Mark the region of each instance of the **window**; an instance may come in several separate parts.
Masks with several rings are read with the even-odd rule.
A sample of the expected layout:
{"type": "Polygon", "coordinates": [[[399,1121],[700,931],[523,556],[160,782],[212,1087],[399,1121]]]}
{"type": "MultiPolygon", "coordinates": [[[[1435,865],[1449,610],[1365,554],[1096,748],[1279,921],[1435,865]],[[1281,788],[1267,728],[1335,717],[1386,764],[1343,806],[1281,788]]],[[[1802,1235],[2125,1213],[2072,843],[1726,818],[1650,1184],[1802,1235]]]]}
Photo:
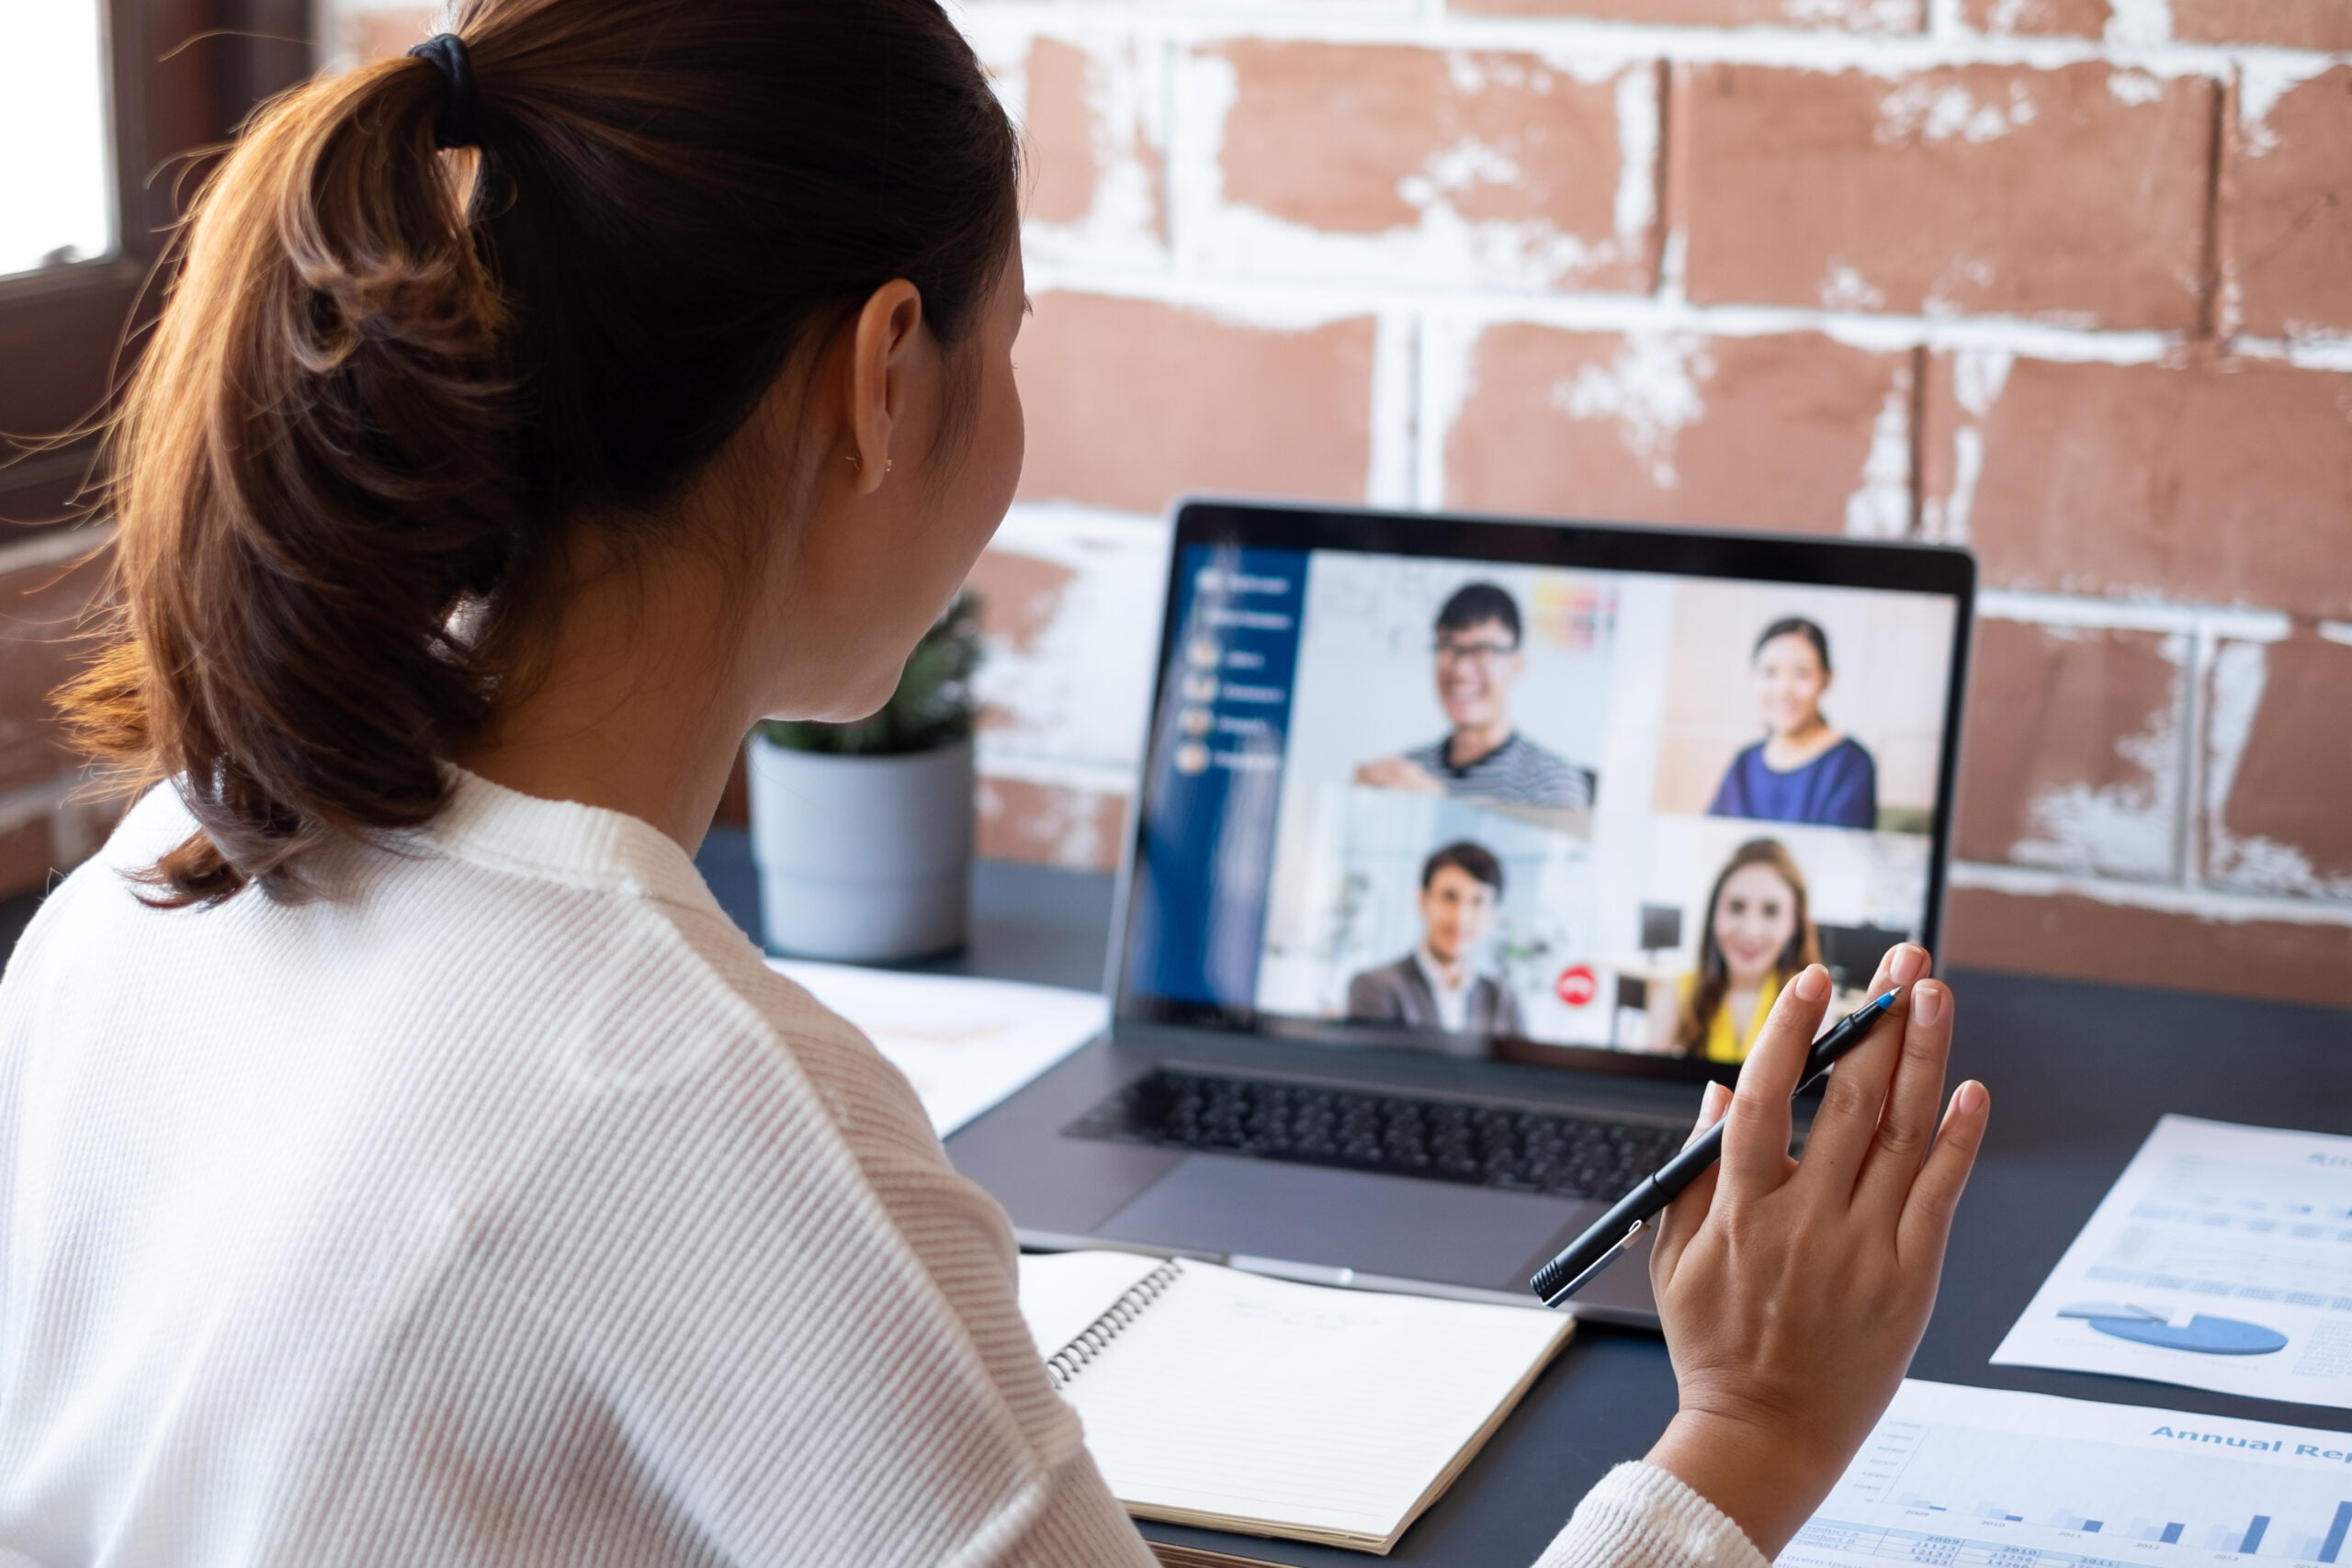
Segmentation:
{"type": "Polygon", "coordinates": [[[38,150],[37,155],[9,157],[8,199],[0,205],[0,276],[107,256],[114,248],[115,190],[111,167],[104,16],[97,0],[44,0],[44,4],[13,7],[0,26],[0,149],[38,150]]]}
{"type": "Polygon", "coordinates": [[[44,439],[88,426],[136,355],[133,307],[151,311],[159,290],[148,287],[184,195],[200,170],[187,160],[223,142],[255,105],[309,73],[311,51],[309,0],[19,0],[0,6],[0,434],[23,445],[0,444],[0,538],[64,518],[94,460],[95,442],[44,439]]]}

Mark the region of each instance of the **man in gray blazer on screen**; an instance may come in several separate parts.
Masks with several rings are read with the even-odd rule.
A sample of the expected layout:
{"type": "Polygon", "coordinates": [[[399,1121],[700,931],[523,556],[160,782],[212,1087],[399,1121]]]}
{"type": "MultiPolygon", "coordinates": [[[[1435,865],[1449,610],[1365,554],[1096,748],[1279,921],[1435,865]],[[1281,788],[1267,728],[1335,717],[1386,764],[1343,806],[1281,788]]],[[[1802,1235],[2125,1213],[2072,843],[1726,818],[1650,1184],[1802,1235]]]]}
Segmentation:
{"type": "Polygon", "coordinates": [[[1414,951],[1395,962],[1355,975],[1348,988],[1348,1018],[1352,1021],[1375,1022],[1478,1037],[1524,1032],[1515,998],[1498,977],[1477,972],[1472,964],[1503,892],[1503,870],[1496,856],[1483,845],[1464,840],[1438,849],[1423,864],[1419,905],[1425,934],[1414,951]]]}

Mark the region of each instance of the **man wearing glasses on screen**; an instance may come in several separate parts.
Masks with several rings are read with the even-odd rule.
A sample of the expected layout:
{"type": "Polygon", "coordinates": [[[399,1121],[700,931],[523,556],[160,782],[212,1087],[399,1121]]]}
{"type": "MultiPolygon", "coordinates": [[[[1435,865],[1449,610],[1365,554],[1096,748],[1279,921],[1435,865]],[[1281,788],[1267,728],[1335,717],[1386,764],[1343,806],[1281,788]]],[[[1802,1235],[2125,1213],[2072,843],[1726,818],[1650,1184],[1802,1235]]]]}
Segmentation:
{"type": "Polygon", "coordinates": [[[1437,617],[1433,648],[1437,697],[1453,727],[1449,735],[1422,748],[1361,764],[1353,782],[1365,786],[1454,795],[1510,804],[1583,810],[1592,807],[1597,775],[1544,749],[1517,731],[1510,716],[1510,693],[1525,670],[1521,612],[1512,595],[1496,584],[1480,581],[1468,583],[1449,597],[1437,617]]]}

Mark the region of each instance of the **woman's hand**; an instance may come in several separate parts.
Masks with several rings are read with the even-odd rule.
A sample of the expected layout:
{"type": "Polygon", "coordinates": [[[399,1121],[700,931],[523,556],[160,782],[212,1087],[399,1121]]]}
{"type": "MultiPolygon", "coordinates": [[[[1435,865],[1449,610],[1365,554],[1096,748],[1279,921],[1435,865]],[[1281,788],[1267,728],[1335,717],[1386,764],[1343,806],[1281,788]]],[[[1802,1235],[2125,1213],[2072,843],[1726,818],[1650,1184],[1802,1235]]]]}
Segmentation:
{"type": "Polygon", "coordinates": [[[1663,1215],[1650,1269],[1679,1392],[1679,1410],[1648,1461],[1677,1474],[1736,1521],[1766,1558],[1775,1557],[1830,1489],[1891,1398],[1912,1357],[1935,1298],[1950,1224],[1984,1133],[1990,1100],[1981,1084],[1964,1082],[1938,1122],[1954,1009],[1950,988],[1928,978],[1929,954],[1909,943],[1889,952],[1871,991],[1913,981],[1889,1017],[1832,1072],[1802,1160],[1791,1156],[1792,1096],[1833,991],[1827,972],[1811,965],[1782,991],[1733,1093],[1709,1085],[1699,1129],[1729,1113],[1721,1165],[1687,1190],[1663,1215]]]}

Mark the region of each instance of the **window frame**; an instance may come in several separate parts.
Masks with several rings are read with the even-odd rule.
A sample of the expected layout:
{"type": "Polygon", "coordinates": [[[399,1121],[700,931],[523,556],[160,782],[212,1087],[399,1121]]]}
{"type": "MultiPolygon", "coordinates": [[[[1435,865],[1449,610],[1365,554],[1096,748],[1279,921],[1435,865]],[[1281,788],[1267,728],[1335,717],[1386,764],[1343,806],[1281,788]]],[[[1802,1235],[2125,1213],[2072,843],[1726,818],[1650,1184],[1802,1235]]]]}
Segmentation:
{"type": "Polygon", "coordinates": [[[310,0],[101,0],[107,59],[118,242],[112,255],[0,279],[0,432],[31,448],[0,443],[0,540],[76,519],[76,504],[97,459],[95,423],[110,407],[165,290],[164,267],[174,226],[206,167],[255,106],[309,75],[315,62],[314,26],[310,0]]]}

